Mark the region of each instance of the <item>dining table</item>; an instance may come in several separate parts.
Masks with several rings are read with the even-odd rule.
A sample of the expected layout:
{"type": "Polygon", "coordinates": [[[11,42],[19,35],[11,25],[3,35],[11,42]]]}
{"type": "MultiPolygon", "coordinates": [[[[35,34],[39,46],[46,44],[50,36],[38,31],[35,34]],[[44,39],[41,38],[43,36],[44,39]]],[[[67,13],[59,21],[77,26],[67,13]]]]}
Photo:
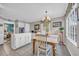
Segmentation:
{"type": "MultiPolygon", "coordinates": [[[[51,45],[52,47],[52,52],[54,53],[52,53],[54,57],[56,54],[56,44],[58,43],[57,38],[58,40],[58,35],[51,35],[49,36],[48,36],[47,40],[47,44],[51,45]]],[[[33,39],[33,54],[35,54],[35,45],[37,44],[34,44],[38,41],[42,41],[40,40],[44,41],[46,40],[38,39],[37,40],[37,36],[34,36],[33,39]]]]}

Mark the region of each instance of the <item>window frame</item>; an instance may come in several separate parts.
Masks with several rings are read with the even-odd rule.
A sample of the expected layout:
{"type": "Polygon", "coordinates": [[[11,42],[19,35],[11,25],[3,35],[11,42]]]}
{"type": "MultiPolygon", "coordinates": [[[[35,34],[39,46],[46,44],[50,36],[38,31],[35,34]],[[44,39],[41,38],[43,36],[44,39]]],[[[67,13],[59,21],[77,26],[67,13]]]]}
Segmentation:
{"type": "MultiPolygon", "coordinates": [[[[75,28],[76,28],[74,20],[73,20],[75,17],[74,17],[75,15],[74,15],[74,12],[77,7],[77,4],[74,4],[74,5],[71,10],[66,19],[66,36],[69,41],[76,46],[77,46],[77,42],[76,41],[77,39],[75,39],[76,38],[76,31],[75,31],[75,28]],[[72,27],[72,28],[69,28],[72,27]],[[73,29],[72,29],[73,28],[73,29]],[[71,29],[71,30],[70,30],[71,29]],[[71,36],[72,35],[72,36],[71,36]]],[[[76,20],[77,21],[78,18],[76,20]]],[[[77,15],[76,15],[77,16],[77,15]]],[[[77,22],[76,22],[77,23],[77,22]]]]}

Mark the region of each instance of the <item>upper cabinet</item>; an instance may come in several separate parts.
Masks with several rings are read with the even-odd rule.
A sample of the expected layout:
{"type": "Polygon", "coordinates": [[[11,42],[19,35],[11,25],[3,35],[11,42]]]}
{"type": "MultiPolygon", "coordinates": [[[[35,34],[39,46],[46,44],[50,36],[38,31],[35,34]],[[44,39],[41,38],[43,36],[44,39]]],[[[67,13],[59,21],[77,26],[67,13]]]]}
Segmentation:
{"type": "Polygon", "coordinates": [[[25,33],[30,32],[30,24],[28,23],[20,22],[16,21],[15,24],[15,33],[25,33]]]}
{"type": "Polygon", "coordinates": [[[18,22],[18,27],[24,27],[25,24],[22,22],[18,22]]]}

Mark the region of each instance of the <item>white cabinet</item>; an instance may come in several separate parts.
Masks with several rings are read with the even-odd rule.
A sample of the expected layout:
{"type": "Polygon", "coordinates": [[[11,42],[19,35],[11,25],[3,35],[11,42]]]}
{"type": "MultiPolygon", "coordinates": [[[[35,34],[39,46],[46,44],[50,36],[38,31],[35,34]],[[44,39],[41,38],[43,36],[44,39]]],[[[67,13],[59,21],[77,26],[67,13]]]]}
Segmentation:
{"type": "Polygon", "coordinates": [[[25,39],[25,43],[28,44],[28,39],[29,41],[28,36],[26,33],[25,39]]]}
{"type": "Polygon", "coordinates": [[[4,30],[3,25],[3,21],[4,20],[0,19],[0,44],[3,44],[4,42],[4,31],[3,28],[4,30]]]}
{"type": "Polygon", "coordinates": [[[28,41],[30,44],[32,37],[31,39],[31,34],[29,32],[28,37],[29,40],[28,41]]]}
{"type": "Polygon", "coordinates": [[[1,34],[0,35],[0,44],[3,44],[4,42],[4,37],[3,36],[5,35],[1,34]]]}
{"type": "Polygon", "coordinates": [[[21,37],[20,35],[21,40],[20,38],[21,43],[20,41],[21,46],[25,45],[26,44],[25,40],[26,42],[26,35],[24,34],[23,33],[21,37]]]}
{"type": "Polygon", "coordinates": [[[20,45],[21,40],[20,42],[21,39],[20,36],[21,35],[15,34],[13,41],[14,39],[13,44],[14,46],[15,44],[15,47],[18,47],[16,48],[20,47],[21,43],[20,45]]]}
{"type": "Polygon", "coordinates": [[[18,22],[18,27],[24,27],[24,23],[22,22],[18,22]]]}
{"type": "Polygon", "coordinates": [[[12,39],[13,45],[12,43],[12,48],[15,49],[16,49],[25,45],[29,43],[31,43],[31,33],[22,33],[20,34],[14,34],[14,39],[12,39]]]}

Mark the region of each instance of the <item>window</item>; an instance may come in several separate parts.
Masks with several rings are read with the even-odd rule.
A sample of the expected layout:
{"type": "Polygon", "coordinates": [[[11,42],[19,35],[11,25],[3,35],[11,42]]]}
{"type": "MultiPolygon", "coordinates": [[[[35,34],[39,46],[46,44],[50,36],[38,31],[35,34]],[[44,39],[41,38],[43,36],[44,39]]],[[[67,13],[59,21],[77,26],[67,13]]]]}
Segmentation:
{"type": "Polygon", "coordinates": [[[76,39],[77,41],[76,36],[77,35],[76,32],[77,20],[77,7],[76,9],[77,5],[73,5],[75,6],[71,11],[68,16],[66,22],[66,30],[67,34],[66,32],[67,39],[75,45],[77,45],[77,42],[76,39]]]}

